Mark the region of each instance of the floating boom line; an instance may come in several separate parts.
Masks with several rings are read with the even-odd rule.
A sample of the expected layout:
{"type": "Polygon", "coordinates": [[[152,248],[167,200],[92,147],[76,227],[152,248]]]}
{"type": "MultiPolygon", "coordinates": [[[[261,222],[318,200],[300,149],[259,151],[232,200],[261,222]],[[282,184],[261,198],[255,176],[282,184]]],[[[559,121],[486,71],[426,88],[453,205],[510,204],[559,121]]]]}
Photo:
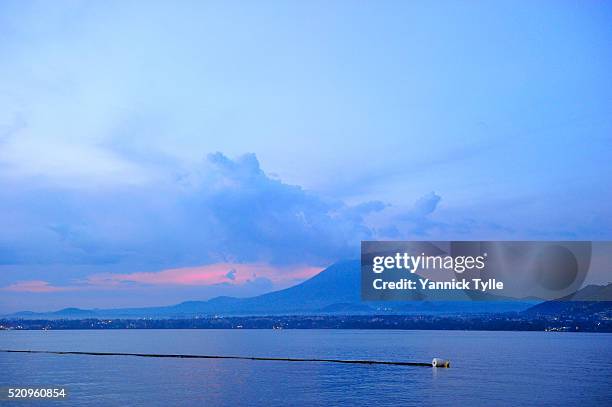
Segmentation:
{"type": "Polygon", "coordinates": [[[338,359],[300,358],[295,358],[236,356],[210,355],[180,354],[164,354],[142,353],[104,352],[66,351],[26,350],[0,350],[0,352],[13,353],[47,354],[66,355],[114,356],[127,356],[157,358],[173,358],[196,359],[227,359],[242,360],[265,361],[305,362],[335,363],[352,364],[380,365],[403,366],[438,367],[450,367],[450,362],[436,358],[430,363],[397,361],[363,360],[338,359]]]}

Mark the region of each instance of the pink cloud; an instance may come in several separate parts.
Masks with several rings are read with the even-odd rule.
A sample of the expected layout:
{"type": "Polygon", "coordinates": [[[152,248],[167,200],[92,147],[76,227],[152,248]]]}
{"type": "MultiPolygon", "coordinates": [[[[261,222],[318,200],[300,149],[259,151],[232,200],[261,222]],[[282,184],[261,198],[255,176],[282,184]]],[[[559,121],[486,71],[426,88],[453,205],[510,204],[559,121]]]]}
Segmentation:
{"type": "Polygon", "coordinates": [[[40,280],[32,280],[30,281],[21,281],[2,288],[1,290],[17,292],[45,293],[66,291],[74,289],[73,287],[68,287],[52,286],[49,282],[40,280]]]}
{"type": "Polygon", "coordinates": [[[262,264],[217,263],[210,265],[191,267],[168,269],[156,272],[140,272],[121,274],[111,273],[97,274],[90,276],[87,280],[88,284],[98,286],[118,286],[127,283],[138,283],[152,285],[185,285],[189,286],[212,285],[224,283],[235,285],[241,285],[258,278],[264,278],[268,279],[278,286],[285,286],[298,281],[306,279],[320,272],[321,268],[308,266],[292,267],[278,267],[262,264]]]}
{"type": "Polygon", "coordinates": [[[127,288],[132,284],[146,285],[207,286],[224,283],[236,286],[247,284],[258,278],[264,278],[270,280],[277,289],[287,287],[309,278],[321,271],[318,267],[303,266],[293,267],[280,267],[260,264],[219,263],[210,265],[191,267],[168,269],[155,272],[138,272],[121,274],[115,273],[92,274],[84,280],[68,286],[57,286],[42,280],[19,281],[0,289],[2,291],[41,293],[49,293],[66,291],[127,288]]]}

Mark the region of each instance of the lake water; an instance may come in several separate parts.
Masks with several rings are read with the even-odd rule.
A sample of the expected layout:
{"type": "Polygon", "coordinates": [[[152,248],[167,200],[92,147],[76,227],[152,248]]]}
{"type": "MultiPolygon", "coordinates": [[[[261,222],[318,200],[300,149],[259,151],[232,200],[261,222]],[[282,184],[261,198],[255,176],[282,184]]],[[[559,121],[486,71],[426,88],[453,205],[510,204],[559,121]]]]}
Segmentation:
{"type": "MultiPolygon", "coordinates": [[[[612,334],[524,332],[327,330],[100,330],[96,331],[0,331],[0,349],[16,349],[155,353],[179,353],[283,357],[371,359],[428,362],[435,356],[451,359],[451,369],[412,367],[257,361],[182,359],[161,359],[118,356],[90,356],[0,353],[0,387],[41,385],[66,386],[70,392],[69,401],[56,402],[60,405],[96,405],[164,406],[185,405],[228,406],[339,405],[401,406],[412,405],[529,406],[562,405],[603,406],[612,404],[612,334]]],[[[57,403],[45,401],[38,405],[52,405],[57,403]]],[[[29,403],[21,401],[12,403],[21,406],[29,403]]],[[[0,401],[0,406],[12,404],[0,401]]]]}

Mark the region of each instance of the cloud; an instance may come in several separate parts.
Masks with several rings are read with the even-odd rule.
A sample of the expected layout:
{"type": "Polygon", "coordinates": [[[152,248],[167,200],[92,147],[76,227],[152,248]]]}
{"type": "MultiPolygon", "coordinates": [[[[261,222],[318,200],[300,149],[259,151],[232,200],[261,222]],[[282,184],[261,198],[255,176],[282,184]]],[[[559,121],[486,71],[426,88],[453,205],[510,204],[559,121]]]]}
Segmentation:
{"type": "Polygon", "coordinates": [[[0,263],[41,264],[126,264],[132,266],[180,267],[196,264],[208,264],[228,262],[243,263],[264,263],[278,265],[326,264],[332,260],[355,255],[360,240],[371,238],[375,235],[366,222],[368,215],[385,209],[385,204],[375,201],[349,205],[341,201],[321,196],[265,175],[254,153],[231,159],[218,152],[210,155],[197,167],[187,171],[176,168],[164,180],[153,184],[110,187],[106,186],[97,190],[75,190],[42,183],[10,183],[9,193],[0,205],[0,210],[13,215],[0,220],[0,247],[12,247],[3,256],[0,263]]]}
{"type": "Polygon", "coordinates": [[[410,208],[392,206],[380,201],[350,203],[317,194],[266,175],[254,153],[233,159],[215,152],[191,169],[170,165],[165,168],[168,173],[153,184],[102,186],[95,188],[68,188],[45,182],[44,178],[0,179],[4,195],[0,205],[0,265],[15,267],[1,278],[6,290],[14,281],[23,279],[20,270],[37,267],[54,266],[53,284],[38,280],[30,285],[15,285],[11,290],[39,290],[45,292],[64,290],[100,289],[106,287],[147,286],[206,287],[225,284],[229,287],[278,287],[303,280],[322,267],[340,259],[358,256],[360,240],[376,239],[442,239],[517,237],[513,231],[494,222],[487,222],[440,207],[442,196],[432,191],[417,199],[410,208]]]}
{"type": "Polygon", "coordinates": [[[380,225],[377,231],[378,238],[397,239],[419,237],[427,237],[432,230],[442,228],[446,226],[442,222],[432,219],[432,215],[436,210],[442,198],[433,191],[424,195],[417,199],[411,208],[394,213],[389,216],[386,224],[380,225]]]}
{"type": "Polygon", "coordinates": [[[294,281],[308,278],[319,272],[321,268],[306,266],[276,267],[265,264],[250,264],[219,263],[203,266],[168,269],[156,272],[114,273],[105,273],[90,275],[84,282],[84,286],[103,287],[114,287],[127,284],[158,285],[168,286],[173,285],[198,286],[209,286],[219,284],[241,285],[246,284],[262,284],[268,286],[282,286],[294,281]]]}
{"type": "Polygon", "coordinates": [[[97,273],[90,275],[83,279],[76,279],[65,285],[53,284],[47,281],[39,280],[20,281],[1,288],[0,291],[31,293],[50,293],[70,291],[78,291],[113,290],[155,286],[168,288],[173,287],[208,287],[223,286],[227,288],[242,288],[249,292],[259,292],[283,288],[304,280],[313,276],[322,270],[317,267],[303,266],[277,267],[266,264],[243,264],[220,263],[201,266],[169,269],[154,272],[112,273],[97,273]]]}
{"type": "Polygon", "coordinates": [[[433,192],[430,192],[417,200],[414,206],[413,213],[416,215],[425,216],[430,214],[434,212],[437,206],[441,200],[441,197],[433,192]]]}
{"type": "Polygon", "coordinates": [[[52,286],[49,282],[40,280],[32,280],[30,281],[20,281],[2,288],[0,290],[6,291],[19,292],[42,293],[60,292],[65,291],[73,290],[73,287],[68,287],[52,286]]]}

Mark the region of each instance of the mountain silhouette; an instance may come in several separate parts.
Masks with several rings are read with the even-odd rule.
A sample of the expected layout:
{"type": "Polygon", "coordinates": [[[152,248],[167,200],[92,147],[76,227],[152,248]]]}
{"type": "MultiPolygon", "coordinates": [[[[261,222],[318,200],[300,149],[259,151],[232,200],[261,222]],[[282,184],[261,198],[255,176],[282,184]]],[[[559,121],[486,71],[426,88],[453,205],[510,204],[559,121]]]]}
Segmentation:
{"type": "Polygon", "coordinates": [[[187,301],[171,306],[159,307],[87,310],[75,308],[69,308],[49,313],[21,312],[9,316],[27,319],[44,318],[65,318],[69,319],[100,318],[188,318],[200,316],[217,316],[232,315],[236,316],[263,315],[340,314],[348,315],[365,314],[422,314],[431,313],[442,314],[503,312],[524,310],[534,304],[515,301],[446,301],[435,298],[424,300],[423,294],[417,291],[412,294],[412,301],[395,301],[361,302],[361,268],[359,259],[337,262],[309,279],[295,286],[250,298],[216,297],[206,301],[187,301]]]}
{"type": "Polygon", "coordinates": [[[605,285],[589,285],[574,293],[556,300],[548,301],[542,303],[534,306],[525,311],[525,313],[544,316],[551,315],[556,315],[563,316],[570,315],[575,316],[579,315],[584,316],[589,316],[603,312],[612,313],[612,283],[605,285]]]}

